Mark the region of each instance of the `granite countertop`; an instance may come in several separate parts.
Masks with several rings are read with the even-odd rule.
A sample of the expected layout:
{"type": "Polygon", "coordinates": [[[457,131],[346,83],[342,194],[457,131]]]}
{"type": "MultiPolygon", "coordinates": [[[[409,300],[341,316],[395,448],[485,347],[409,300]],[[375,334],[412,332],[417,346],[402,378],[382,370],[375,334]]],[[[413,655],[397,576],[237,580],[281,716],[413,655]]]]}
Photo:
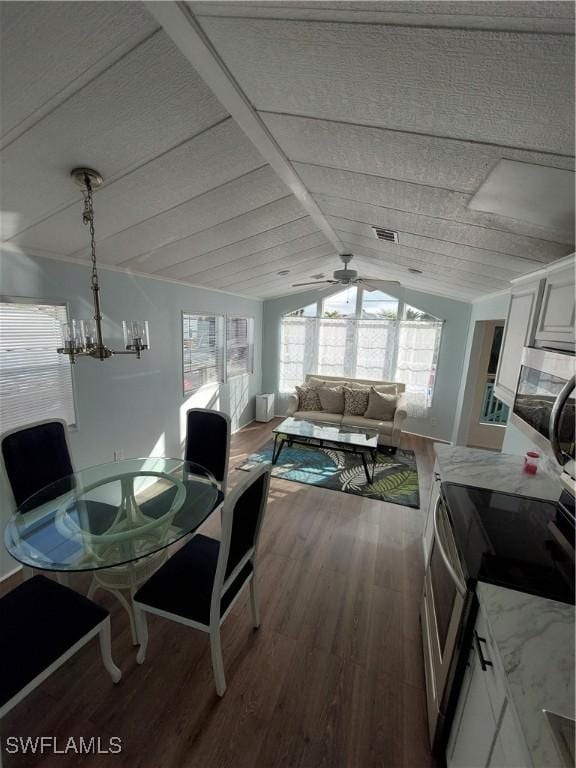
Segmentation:
{"type": "Polygon", "coordinates": [[[523,456],[436,443],[434,447],[440,470],[442,482],[452,482],[554,501],[558,500],[561,490],[559,479],[549,474],[540,466],[536,475],[529,475],[523,471],[523,456]]]}
{"type": "Polygon", "coordinates": [[[482,611],[487,621],[504,669],[509,701],[515,711],[535,768],[549,768],[562,765],[550,726],[542,711],[544,709],[573,719],[575,715],[575,661],[574,654],[575,632],[575,608],[571,605],[484,583],[478,583],[477,592],[482,611]]]}

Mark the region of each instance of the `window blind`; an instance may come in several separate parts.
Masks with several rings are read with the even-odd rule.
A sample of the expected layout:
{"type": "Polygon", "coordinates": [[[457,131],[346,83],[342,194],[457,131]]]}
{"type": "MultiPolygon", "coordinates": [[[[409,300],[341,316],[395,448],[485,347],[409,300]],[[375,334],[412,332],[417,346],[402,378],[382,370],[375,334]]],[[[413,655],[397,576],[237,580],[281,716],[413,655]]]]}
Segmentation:
{"type": "Polygon", "coordinates": [[[46,302],[17,302],[2,300],[0,304],[0,432],[38,421],[51,418],[62,418],[70,425],[76,422],[71,367],[68,358],[57,353],[56,349],[63,346],[62,323],[67,321],[67,310],[65,304],[53,304],[46,302]]]}
{"type": "Polygon", "coordinates": [[[229,316],[227,322],[227,376],[230,378],[239,375],[253,372],[253,318],[237,316],[229,316]]]}
{"type": "Polygon", "coordinates": [[[224,361],[223,357],[224,339],[224,317],[219,315],[182,314],[183,360],[183,385],[184,393],[193,392],[207,384],[222,383],[224,379],[224,361]]]}

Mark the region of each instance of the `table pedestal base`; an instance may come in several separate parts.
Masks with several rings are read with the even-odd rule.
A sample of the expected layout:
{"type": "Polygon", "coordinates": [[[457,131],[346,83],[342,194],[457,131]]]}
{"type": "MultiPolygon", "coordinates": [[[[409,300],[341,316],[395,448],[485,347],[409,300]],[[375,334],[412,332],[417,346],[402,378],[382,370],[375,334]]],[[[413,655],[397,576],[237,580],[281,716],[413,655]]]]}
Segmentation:
{"type": "Polygon", "coordinates": [[[90,599],[100,588],[113,594],[127,613],[129,618],[132,642],[134,646],[141,644],[132,604],[132,599],[139,586],[149,579],[152,575],[165,561],[168,555],[167,551],[163,550],[141,560],[112,568],[95,571],[87,595],[90,599]],[[124,592],[128,592],[129,598],[125,597],[124,592]]]}

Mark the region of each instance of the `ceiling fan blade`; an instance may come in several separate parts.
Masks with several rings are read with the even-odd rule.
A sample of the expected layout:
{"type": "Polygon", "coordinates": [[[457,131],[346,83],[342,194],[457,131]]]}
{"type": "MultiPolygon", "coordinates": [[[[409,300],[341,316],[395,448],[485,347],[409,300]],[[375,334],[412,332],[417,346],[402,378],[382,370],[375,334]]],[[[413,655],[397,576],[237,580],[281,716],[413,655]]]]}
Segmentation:
{"type": "Polygon", "coordinates": [[[298,287],[314,285],[331,284],[335,284],[339,281],[330,280],[326,280],[322,281],[315,280],[317,281],[303,283],[293,284],[292,283],[292,287],[298,287]]]}
{"type": "Polygon", "coordinates": [[[386,280],[367,278],[359,278],[358,280],[368,291],[372,291],[379,290],[384,291],[388,288],[400,287],[401,283],[398,281],[390,280],[386,280]]]}

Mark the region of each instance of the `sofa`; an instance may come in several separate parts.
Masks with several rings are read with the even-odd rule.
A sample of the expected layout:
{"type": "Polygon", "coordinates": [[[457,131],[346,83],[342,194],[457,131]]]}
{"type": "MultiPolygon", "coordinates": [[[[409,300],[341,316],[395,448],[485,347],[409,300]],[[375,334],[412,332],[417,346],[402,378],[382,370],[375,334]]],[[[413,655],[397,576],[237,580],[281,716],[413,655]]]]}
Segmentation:
{"type": "Polygon", "coordinates": [[[373,388],[396,386],[397,399],[393,419],[386,421],[380,421],[359,415],[348,415],[340,413],[334,413],[324,410],[298,410],[299,398],[297,393],[290,394],[288,399],[287,416],[305,420],[326,422],[346,426],[353,426],[377,430],[379,434],[378,441],[379,445],[390,448],[393,454],[399,445],[402,432],[402,425],[407,415],[406,404],[405,384],[401,383],[338,377],[319,374],[306,374],[305,379],[305,384],[310,384],[313,380],[326,382],[328,387],[332,387],[340,385],[352,388],[373,388]]]}

